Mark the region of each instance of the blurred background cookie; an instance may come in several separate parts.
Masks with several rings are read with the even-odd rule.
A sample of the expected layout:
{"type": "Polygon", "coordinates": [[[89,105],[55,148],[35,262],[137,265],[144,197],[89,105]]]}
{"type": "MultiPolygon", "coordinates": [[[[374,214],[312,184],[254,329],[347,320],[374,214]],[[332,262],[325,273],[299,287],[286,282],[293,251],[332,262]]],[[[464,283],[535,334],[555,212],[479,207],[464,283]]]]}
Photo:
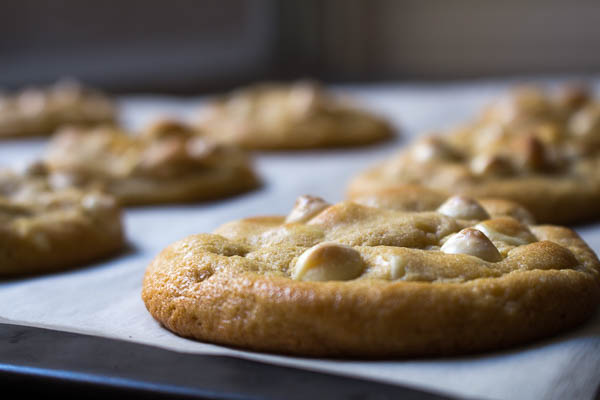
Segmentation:
{"type": "Polygon", "coordinates": [[[416,184],[438,191],[466,195],[479,198],[490,197],[504,198],[520,203],[532,212],[538,222],[569,223],[588,221],[600,216],[600,121],[600,103],[581,88],[565,87],[551,94],[537,87],[518,87],[512,93],[484,110],[474,121],[444,135],[436,135],[420,138],[388,160],[360,174],[352,180],[348,191],[351,198],[363,196],[391,187],[416,184]]]}
{"type": "Polygon", "coordinates": [[[364,193],[357,191],[353,192],[350,200],[368,206],[403,211],[437,211],[450,216],[467,218],[471,216],[475,218],[490,217],[509,216],[527,224],[535,224],[535,219],[531,212],[519,204],[509,200],[494,198],[480,198],[475,201],[467,197],[460,195],[452,196],[440,191],[436,191],[416,184],[407,184],[379,188],[375,190],[368,190],[364,193]]]}
{"type": "Polygon", "coordinates": [[[19,275],[50,272],[76,266],[81,266],[116,253],[124,247],[124,236],[121,218],[121,212],[116,201],[112,196],[96,191],[55,188],[47,178],[47,172],[41,164],[35,164],[24,175],[5,170],[0,171],[0,276],[19,275]]]}
{"type": "Polygon", "coordinates": [[[249,158],[243,151],[231,146],[218,144],[211,140],[197,135],[192,129],[173,121],[157,121],[136,135],[114,127],[100,127],[92,129],[68,128],[52,138],[44,158],[44,162],[54,183],[62,187],[97,188],[112,194],[123,204],[132,205],[188,202],[220,198],[243,192],[258,187],[259,181],[253,171],[249,158]]]}
{"type": "Polygon", "coordinates": [[[265,83],[237,90],[211,102],[202,109],[198,124],[200,130],[218,142],[238,145],[250,149],[306,149],[324,147],[336,147],[364,145],[390,138],[393,128],[382,118],[360,108],[329,92],[314,82],[300,81],[291,84],[265,83]]]}
{"type": "Polygon", "coordinates": [[[115,122],[117,112],[115,104],[108,96],[96,90],[83,86],[74,80],[62,80],[52,85],[39,87],[32,86],[10,93],[0,95],[0,138],[49,135],[62,126],[67,125],[81,125],[86,126],[111,123],[115,122]]]}

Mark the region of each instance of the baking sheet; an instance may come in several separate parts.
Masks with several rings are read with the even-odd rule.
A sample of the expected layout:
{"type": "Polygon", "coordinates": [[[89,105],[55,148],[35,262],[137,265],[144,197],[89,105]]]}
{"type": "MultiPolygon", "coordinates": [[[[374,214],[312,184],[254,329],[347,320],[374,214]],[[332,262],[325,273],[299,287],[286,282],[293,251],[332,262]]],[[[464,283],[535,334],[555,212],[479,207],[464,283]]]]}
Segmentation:
{"type": "MultiPolygon", "coordinates": [[[[75,270],[37,277],[20,278],[0,282],[0,321],[16,323],[128,340],[183,352],[226,355],[401,384],[407,384],[466,397],[498,399],[524,399],[593,398],[600,379],[600,313],[587,324],[564,335],[509,351],[458,358],[384,361],[336,360],[311,359],[247,352],[180,338],[160,327],[148,314],[140,298],[141,279],[148,262],[165,246],[190,234],[210,231],[226,221],[258,214],[287,213],[298,195],[308,193],[322,196],[332,202],[342,200],[346,183],[354,174],[393,152],[417,134],[454,125],[473,115],[481,105],[504,91],[511,81],[493,82],[488,81],[445,85],[389,85],[336,87],[338,91],[352,94],[366,106],[391,119],[403,132],[396,142],[362,149],[261,154],[256,156],[256,165],[265,185],[257,191],[221,201],[192,205],[131,208],[125,212],[125,225],[131,248],[119,257],[75,270]]],[[[121,98],[125,123],[134,128],[160,115],[190,116],[203,99],[180,99],[161,97],[130,97],[121,98]]],[[[0,162],[5,165],[19,167],[36,158],[46,145],[43,139],[5,142],[0,145],[0,162]]],[[[600,223],[576,228],[596,251],[600,251],[600,223]]],[[[598,90],[600,80],[590,80],[598,90]]],[[[563,79],[543,80],[554,84],[563,79]]]]}

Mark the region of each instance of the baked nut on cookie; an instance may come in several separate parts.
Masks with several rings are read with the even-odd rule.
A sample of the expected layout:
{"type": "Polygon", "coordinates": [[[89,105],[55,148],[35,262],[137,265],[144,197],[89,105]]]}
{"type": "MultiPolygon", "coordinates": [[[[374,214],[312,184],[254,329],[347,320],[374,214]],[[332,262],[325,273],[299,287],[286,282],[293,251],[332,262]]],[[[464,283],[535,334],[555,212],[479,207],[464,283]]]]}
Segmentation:
{"type": "Polygon", "coordinates": [[[512,95],[487,108],[475,121],[446,135],[426,137],[417,141],[390,159],[362,173],[350,183],[349,198],[367,197],[398,186],[421,185],[436,191],[480,198],[502,198],[515,201],[530,210],[538,222],[565,223],[581,222],[600,216],[600,121],[600,103],[581,89],[567,88],[551,96],[539,88],[517,88],[512,95]]]}
{"type": "Polygon", "coordinates": [[[211,234],[192,235],[167,247],[150,263],[144,278],[142,296],[148,310],[165,327],[180,335],[205,341],[257,350],[316,356],[357,356],[376,357],[442,355],[497,349],[550,335],[580,323],[594,313],[600,301],[600,263],[591,249],[571,229],[555,226],[530,226],[509,217],[488,217],[476,201],[468,199],[458,200],[443,209],[466,208],[467,218],[449,216],[439,212],[408,212],[370,207],[351,202],[328,205],[320,198],[306,197],[299,200],[289,216],[254,217],[227,223],[211,234]]]}
{"type": "Polygon", "coordinates": [[[45,135],[50,135],[58,128],[64,125],[92,125],[114,122],[116,113],[114,103],[103,94],[94,90],[86,88],[73,81],[61,81],[51,86],[43,88],[30,88],[8,95],[0,95],[0,137],[11,137],[45,135]]]}
{"type": "Polygon", "coordinates": [[[239,149],[215,143],[209,139],[200,137],[191,129],[177,122],[164,120],[156,122],[137,136],[112,127],[99,127],[92,129],[66,129],[53,137],[44,160],[51,174],[51,178],[56,185],[100,189],[116,196],[120,203],[130,205],[195,201],[219,198],[249,190],[258,186],[258,181],[252,170],[248,157],[239,149]]]}
{"type": "Polygon", "coordinates": [[[46,171],[42,165],[36,164],[22,175],[7,171],[0,171],[0,276],[48,272],[68,268],[108,256],[122,249],[124,244],[120,210],[114,198],[98,192],[53,188],[46,178],[46,171]]]}
{"type": "Polygon", "coordinates": [[[393,133],[389,124],[380,118],[343,101],[312,82],[298,82],[291,84],[261,84],[238,90],[212,102],[202,111],[199,126],[203,133],[222,143],[236,144],[249,149],[295,149],[363,145],[389,138],[393,133]]]}

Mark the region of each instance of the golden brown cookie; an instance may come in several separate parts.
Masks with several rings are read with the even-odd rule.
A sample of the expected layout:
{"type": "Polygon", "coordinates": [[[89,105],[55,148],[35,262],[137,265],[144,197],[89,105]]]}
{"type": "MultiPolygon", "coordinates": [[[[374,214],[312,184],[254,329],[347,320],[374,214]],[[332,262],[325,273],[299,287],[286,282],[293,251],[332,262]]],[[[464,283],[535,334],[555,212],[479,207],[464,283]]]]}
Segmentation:
{"type": "Polygon", "coordinates": [[[46,172],[41,165],[35,165],[26,174],[20,175],[7,171],[0,171],[0,276],[50,272],[72,267],[110,255],[122,249],[124,244],[120,210],[114,198],[105,194],[71,189],[54,189],[46,178],[46,172]]]}
{"type": "Polygon", "coordinates": [[[591,249],[571,229],[555,226],[528,226],[508,216],[477,221],[474,201],[455,204],[454,213],[467,215],[470,219],[454,218],[439,212],[401,212],[346,202],[330,205],[317,197],[303,196],[288,216],[254,217],[225,224],[213,234],[192,235],[167,247],[148,265],[143,284],[142,297],[150,313],[167,328],[180,335],[205,341],[257,350],[316,356],[355,356],[376,357],[442,355],[497,349],[550,335],[580,323],[594,313],[600,301],[600,263],[591,249]]]}
{"type": "Polygon", "coordinates": [[[309,82],[299,82],[291,84],[261,84],[238,90],[213,101],[202,110],[199,127],[203,133],[222,143],[235,144],[250,149],[265,149],[269,150],[351,146],[364,145],[391,137],[392,130],[389,124],[382,119],[366,111],[361,110],[339,98],[335,97],[316,84],[309,82]]]}
{"type": "Polygon", "coordinates": [[[99,189],[115,195],[122,204],[131,205],[195,201],[220,198],[252,189],[259,185],[246,153],[234,147],[216,144],[212,140],[200,137],[191,129],[174,121],[163,120],[151,125],[137,136],[112,127],[102,127],[91,129],[66,129],[53,137],[44,160],[51,174],[51,178],[56,185],[99,189]]]}
{"type": "Polygon", "coordinates": [[[357,203],[369,206],[402,211],[442,211],[442,213],[450,212],[449,216],[456,217],[461,216],[452,211],[459,206],[471,206],[471,211],[477,217],[483,215],[477,204],[487,213],[487,217],[509,216],[527,224],[535,224],[535,219],[532,213],[517,203],[509,200],[489,198],[481,198],[473,202],[470,198],[460,195],[452,196],[446,193],[414,184],[406,184],[379,188],[364,193],[356,192],[350,200],[357,203]]]}
{"type": "Polygon", "coordinates": [[[10,95],[0,95],[0,138],[45,135],[50,135],[58,128],[64,125],[90,125],[110,123],[114,122],[116,114],[115,107],[112,101],[105,95],[89,88],[85,88],[73,81],[60,81],[54,85],[42,88],[30,88],[22,90],[10,95]]]}
{"type": "Polygon", "coordinates": [[[426,137],[417,141],[390,159],[362,173],[351,182],[348,193],[350,198],[368,196],[386,188],[416,184],[438,191],[480,198],[491,197],[508,199],[521,204],[531,211],[539,222],[563,223],[582,222],[600,216],[600,104],[585,92],[571,88],[552,95],[535,88],[519,88],[512,96],[502,100],[485,110],[477,120],[447,135],[426,137]]]}

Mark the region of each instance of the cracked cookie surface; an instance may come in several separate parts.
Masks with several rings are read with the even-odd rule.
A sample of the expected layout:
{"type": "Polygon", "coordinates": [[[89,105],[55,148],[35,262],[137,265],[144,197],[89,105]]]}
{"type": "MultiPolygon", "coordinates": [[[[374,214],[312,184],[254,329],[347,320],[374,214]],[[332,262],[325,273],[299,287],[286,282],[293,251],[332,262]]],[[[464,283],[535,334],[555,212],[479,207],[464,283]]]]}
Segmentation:
{"type": "Polygon", "coordinates": [[[65,129],[52,139],[44,159],[53,181],[59,186],[101,189],[115,196],[121,204],[132,205],[197,201],[220,198],[250,190],[258,186],[259,182],[253,171],[249,158],[243,151],[231,146],[215,144],[212,140],[198,136],[192,129],[175,121],[161,120],[147,127],[137,136],[113,127],[100,127],[93,129],[65,129]]]}
{"type": "Polygon", "coordinates": [[[12,94],[0,95],[0,138],[9,137],[20,137],[52,134],[55,130],[64,125],[81,125],[88,126],[115,122],[116,112],[113,102],[105,95],[97,91],[84,87],[73,81],[60,81],[53,85],[41,88],[27,88],[12,94]]]}
{"type": "Polygon", "coordinates": [[[161,252],[149,266],[144,279],[142,297],[150,313],[167,328],[180,335],[206,341],[254,349],[303,355],[387,357],[394,356],[453,354],[501,348],[552,334],[581,322],[595,311],[600,300],[599,261],[593,252],[571,229],[555,226],[529,226],[509,216],[490,216],[475,200],[450,201],[438,211],[408,212],[370,207],[351,202],[330,205],[320,198],[303,196],[288,216],[255,217],[227,223],[211,234],[193,235],[171,245],[161,252]]]}
{"type": "Polygon", "coordinates": [[[600,117],[600,103],[582,89],[566,88],[551,95],[538,88],[522,87],[486,109],[475,121],[446,135],[429,136],[417,141],[390,159],[362,173],[351,182],[348,192],[349,198],[365,197],[389,188],[419,185],[449,194],[461,194],[478,198],[490,197],[510,199],[524,206],[533,213],[538,222],[561,223],[581,222],[600,216],[600,117]]]}
{"type": "Polygon", "coordinates": [[[0,171],[0,276],[17,275],[49,272],[77,266],[115,253],[124,247],[124,239],[120,210],[114,198],[102,193],[72,189],[55,189],[47,179],[41,166],[37,165],[25,174],[17,174],[6,170],[0,171]]]}
{"type": "Polygon", "coordinates": [[[333,95],[314,83],[308,82],[297,82],[292,84],[265,83],[252,86],[235,91],[211,102],[203,109],[198,122],[199,129],[205,134],[220,142],[234,144],[251,149],[294,149],[364,145],[388,138],[392,135],[392,127],[381,118],[360,109],[333,95]]]}

